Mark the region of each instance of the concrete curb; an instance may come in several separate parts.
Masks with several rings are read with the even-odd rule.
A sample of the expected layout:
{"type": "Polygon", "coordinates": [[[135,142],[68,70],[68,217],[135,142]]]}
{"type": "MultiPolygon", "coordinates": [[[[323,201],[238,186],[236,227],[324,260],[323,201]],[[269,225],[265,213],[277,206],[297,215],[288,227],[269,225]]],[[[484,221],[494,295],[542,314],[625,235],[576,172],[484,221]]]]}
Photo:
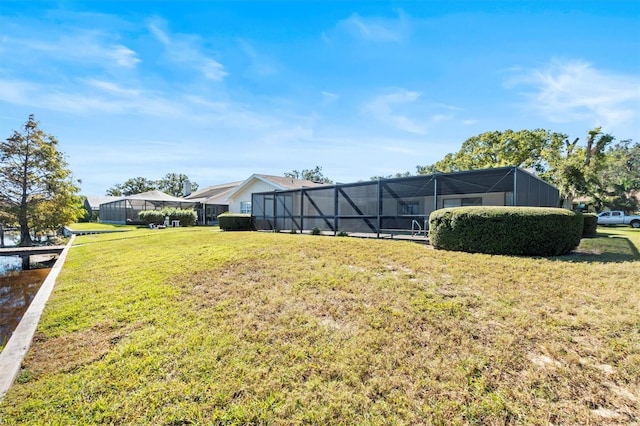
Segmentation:
{"type": "Polygon", "coordinates": [[[55,285],[57,277],[63,266],[68,252],[76,236],[72,236],[37,293],[5,347],[0,354],[0,402],[2,400],[20,372],[22,362],[27,353],[38,325],[41,316],[45,306],[55,285]]]}

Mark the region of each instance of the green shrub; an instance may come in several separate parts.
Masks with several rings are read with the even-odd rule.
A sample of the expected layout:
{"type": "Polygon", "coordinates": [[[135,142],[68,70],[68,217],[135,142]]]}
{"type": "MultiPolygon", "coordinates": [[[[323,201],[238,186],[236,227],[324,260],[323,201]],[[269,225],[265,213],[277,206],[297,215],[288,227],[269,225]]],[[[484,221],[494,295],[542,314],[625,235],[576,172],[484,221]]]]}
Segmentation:
{"type": "Polygon", "coordinates": [[[493,254],[514,255],[550,256],[568,253],[579,245],[583,229],[583,216],[565,209],[553,208],[518,207],[463,207],[437,210],[431,213],[429,221],[430,226],[429,231],[430,242],[435,248],[449,250],[493,254]]]}
{"type": "Polygon", "coordinates": [[[584,236],[591,236],[596,235],[597,231],[597,223],[598,215],[589,213],[583,215],[584,221],[583,233],[581,234],[584,236]]]}
{"type": "Polygon", "coordinates": [[[225,231],[249,231],[254,229],[252,223],[251,214],[235,214],[226,212],[218,216],[218,220],[220,228],[225,231]]]}
{"type": "Polygon", "coordinates": [[[167,208],[162,210],[164,214],[169,216],[170,221],[179,220],[180,222],[180,226],[192,226],[196,224],[197,218],[197,214],[195,210],[191,209],[167,208]]]}
{"type": "Polygon", "coordinates": [[[320,229],[316,227],[312,229],[311,234],[314,235],[320,235],[321,233],[320,229]]]}
{"type": "Polygon", "coordinates": [[[138,213],[139,219],[146,224],[151,224],[162,225],[164,222],[166,217],[168,216],[170,221],[178,220],[180,222],[180,226],[192,226],[196,224],[197,218],[197,214],[195,210],[191,209],[167,208],[160,210],[145,210],[138,213]]]}
{"type": "Polygon", "coordinates": [[[138,213],[138,216],[141,221],[146,224],[154,224],[159,225],[163,224],[165,215],[159,210],[143,210],[138,213]]]}

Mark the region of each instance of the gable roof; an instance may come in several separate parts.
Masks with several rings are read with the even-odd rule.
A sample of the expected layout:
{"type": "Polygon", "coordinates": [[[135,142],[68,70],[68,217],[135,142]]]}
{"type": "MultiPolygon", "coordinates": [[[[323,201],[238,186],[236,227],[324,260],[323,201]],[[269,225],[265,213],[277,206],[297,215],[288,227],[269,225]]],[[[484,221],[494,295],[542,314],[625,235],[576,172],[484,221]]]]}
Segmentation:
{"type": "Polygon", "coordinates": [[[212,196],[207,198],[202,201],[201,200],[202,204],[213,205],[229,205],[229,201],[228,198],[232,191],[234,191],[236,187],[232,187],[224,191],[212,196]]]}
{"type": "Polygon", "coordinates": [[[225,194],[239,186],[243,181],[238,181],[236,182],[226,183],[207,187],[203,189],[197,191],[185,197],[185,199],[204,203],[211,204],[208,200],[214,198],[218,198],[220,195],[225,194]]]}
{"type": "Polygon", "coordinates": [[[259,177],[268,182],[281,187],[283,189],[295,189],[307,187],[312,187],[325,185],[327,184],[315,182],[310,180],[295,179],[289,177],[258,174],[253,175],[259,177]]]}
{"type": "Polygon", "coordinates": [[[167,202],[171,202],[186,203],[193,202],[187,200],[170,195],[158,190],[153,190],[145,192],[122,197],[119,199],[138,200],[150,201],[167,202]]]}
{"type": "Polygon", "coordinates": [[[262,181],[275,187],[275,189],[280,190],[297,189],[301,188],[322,186],[327,184],[318,183],[308,180],[295,179],[289,177],[260,174],[254,174],[246,180],[232,191],[231,193],[227,195],[227,198],[232,198],[235,194],[240,192],[255,181],[262,181]]]}
{"type": "Polygon", "coordinates": [[[97,210],[101,204],[113,201],[121,198],[122,197],[114,196],[85,196],[86,202],[91,209],[93,210],[97,210]]]}

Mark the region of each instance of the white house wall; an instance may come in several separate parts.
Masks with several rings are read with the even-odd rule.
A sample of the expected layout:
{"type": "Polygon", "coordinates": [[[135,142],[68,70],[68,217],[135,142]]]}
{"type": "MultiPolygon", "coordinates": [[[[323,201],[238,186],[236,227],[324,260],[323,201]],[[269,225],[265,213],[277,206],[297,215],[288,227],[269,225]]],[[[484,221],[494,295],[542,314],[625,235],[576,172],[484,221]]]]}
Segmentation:
{"type": "MultiPolygon", "coordinates": [[[[471,193],[447,195],[442,195],[438,196],[438,209],[443,208],[444,200],[449,199],[474,198],[482,198],[482,206],[505,206],[505,192],[498,192],[496,193],[471,193]]],[[[419,214],[428,215],[434,211],[434,196],[428,196],[426,197],[411,197],[403,198],[401,202],[419,202],[419,214]]],[[[399,210],[398,201],[392,198],[384,198],[383,203],[382,216],[393,216],[397,214],[399,210]]]]}
{"type": "Polygon", "coordinates": [[[251,197],[253,193],[266,192],[272,191],[278,189],[273,185],[267,183],[260,180],[254,179],[252,182],[238,192],[235,193],[233,197],[229,199],[229,211],[232,213],[241,213],[241,202],[251,202],[251,197]]]}
{"type": "Polygon", "coordinates": [[[505,192],[497,192],[495,193],[473,193],[457,194],[442,196],[438,196],[438,209],[443,208],[444,204],[444,200],[449,199],[477,198],[482,197],[482,206],[505,206],[505,192]]]}

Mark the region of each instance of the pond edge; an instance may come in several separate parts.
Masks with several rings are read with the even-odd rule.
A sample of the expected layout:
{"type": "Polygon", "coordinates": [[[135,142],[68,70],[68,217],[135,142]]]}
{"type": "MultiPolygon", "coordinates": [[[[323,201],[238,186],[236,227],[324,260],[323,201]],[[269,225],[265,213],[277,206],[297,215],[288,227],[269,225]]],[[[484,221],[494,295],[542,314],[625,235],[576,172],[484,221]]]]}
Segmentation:
{"type": "Polygon", "coordinates": [[[63,266],[68,252],[74,241],[76,235],[73,235],[68,242],[64,249],[51,269],[45,280],[4,348],[0,354],[0,402],[2,400],[14,382],[20,372],[22,362],[29,349],[40,319],[41,315],[55,285],[57,277],[63,266]]]}

